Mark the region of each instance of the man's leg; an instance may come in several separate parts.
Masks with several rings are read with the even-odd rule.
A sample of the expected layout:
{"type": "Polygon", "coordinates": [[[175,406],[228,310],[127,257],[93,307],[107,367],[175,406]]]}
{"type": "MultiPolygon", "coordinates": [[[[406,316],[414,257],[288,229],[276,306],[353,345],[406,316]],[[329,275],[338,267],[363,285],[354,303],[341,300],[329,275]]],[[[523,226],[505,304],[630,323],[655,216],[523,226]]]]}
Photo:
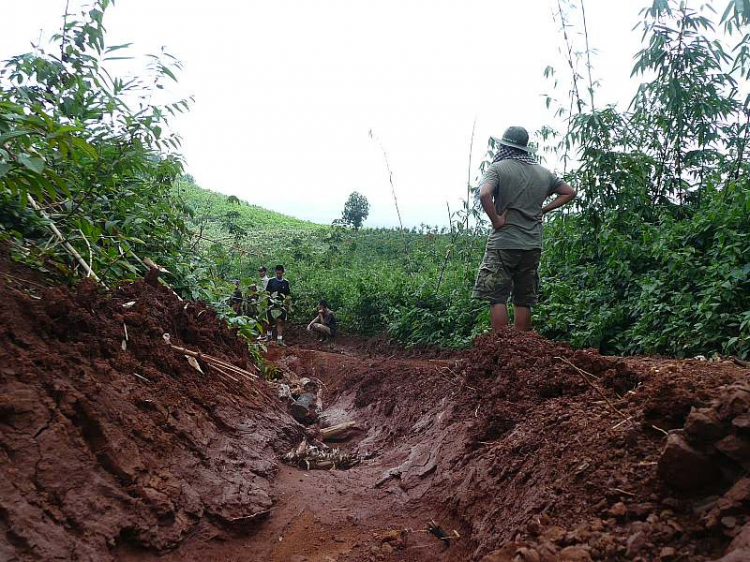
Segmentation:
{"type": "Polygon", "coordinates": [[[531,308],[517,305],[514,305],[514,326],[517,330],[522,331],[528,331],[532,329],[531,322],[531,308]]]}
{"type": "Polygon", "coordinates": [[[312,325],[312,329],[314,330],[330,336],[331,334],[331,329],[327,326],[323,324],[319,323],[315,323],[312,325]]]}
{"type": "Polygon", "coordinates": [[[493,330],[496,332],[509,325],[509,317],[507,307],[507,305],[503,303],[493,303],[491,306],[491,322],[493,330]]]}
{"type": "Polygon", "coordinates": [[[531,307],[537,304],[539,288],[539,276],[538,272],[541,250],[524,250],[513,277],[514,327],[520,331],[528,331],[532,330],[531,307]]]}
{"type": "Polygon", "coordinates": [[[480,267],[472,294],[472,298],[489,301],[490,307],[491,324],[494,331],[498,331],[509,324],[509,318],[506,304],[511,292],[512,284],[511,274],[503,258],[504,250],[487,249],[480,267]]]}
{"type": "Polygon", "coordinates": [[[331,336],[331,329],[327,326],[321,323],[314,323],[312,326],[312,330],[318,334],[320,341],[323,341],[331,336]]]}
{"type": "Polygon", "coordinates": [[[284,326],[284,321],[280,316],[277,320],[277,339],[281,339],[283,338],[284,326]]]}

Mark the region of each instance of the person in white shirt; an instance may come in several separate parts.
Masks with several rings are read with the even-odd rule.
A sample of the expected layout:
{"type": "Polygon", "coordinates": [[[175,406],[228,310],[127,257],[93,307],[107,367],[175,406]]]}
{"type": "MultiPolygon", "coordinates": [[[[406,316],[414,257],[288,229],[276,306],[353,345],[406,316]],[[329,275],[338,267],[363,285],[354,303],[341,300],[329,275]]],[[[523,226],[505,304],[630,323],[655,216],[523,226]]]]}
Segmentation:
{"type": "Polygon", "coordinates": [[[268,283],[270,279],[267,274],[267,268],[264,266],[260,266],[258,270],[258,271],[262,285],[262,289],[264,292],[267,288],[268,283]]]}

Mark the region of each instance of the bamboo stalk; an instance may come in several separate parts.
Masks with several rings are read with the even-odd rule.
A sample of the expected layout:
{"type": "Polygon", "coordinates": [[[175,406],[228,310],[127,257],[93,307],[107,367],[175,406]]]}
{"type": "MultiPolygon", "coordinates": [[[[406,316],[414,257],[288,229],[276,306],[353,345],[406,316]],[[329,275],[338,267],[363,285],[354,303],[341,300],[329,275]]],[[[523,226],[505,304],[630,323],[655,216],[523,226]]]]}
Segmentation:
{"type": "Polygon", "coordinates": [[[475,133],[477,118],[475,117],[473,124],[470,143],[469,156],[468,161],[467,184],[466,214],[466,228],[467,234],[469,229],[469,213],[471,197],[471,178],[472,160],[472,156],[475,133]]]}
{"type": "Polygon", "coordinates": [[[240,380],[232,376],[225,371],[221,369],[218,365],[212,364],[211,367],[215,369],[220,373],[222,374],[236,383],[240,383],[240,380]]]}
{"type": "MultiPolygon", "coordinates": [[[[93,251],[91,245],[86,237],[80,228],[78,229],[77,229],[81,236],[84,241],[85,242],[89,252],[90,273],[93,273],[93,251]]],[[[90,274],[86,275],[90,277],[90,274]]]]}
{"type": "Polygon", "coordinates": [[[389,177],[389,181],[399,223],[404,245],[405,255],[409,254],[407,241],[404,227],[401,215],[393,179],[393,173],[390,167],[386,150],[379,138],[373,132],[370,128],[369,135],[370,137],[378,142],[384,157],[385,162],[389,177]]]}
{"type": "Polygon", "coordinates": [[[47,226],[59,240],[64,248],[70,253],[83,268],[87,272],[87,276],[91,276],[97,282],[107,289],[109,287],[102,281],[76,250],[66,239],[46,212],[40,208],[38,204],[29,193],[27,194],[27,198],[31,206],[38,212],[48,221],[47,226]]]}
{"type": "Polygon", "coordinates": [[[186,348],[170,344],[170,347],[176,351],[193,357],[200,358],[207,362],[207,363],[217,365],[235,373],[257,379],[257,375],[210,355],[190,350],[186,348]]]}

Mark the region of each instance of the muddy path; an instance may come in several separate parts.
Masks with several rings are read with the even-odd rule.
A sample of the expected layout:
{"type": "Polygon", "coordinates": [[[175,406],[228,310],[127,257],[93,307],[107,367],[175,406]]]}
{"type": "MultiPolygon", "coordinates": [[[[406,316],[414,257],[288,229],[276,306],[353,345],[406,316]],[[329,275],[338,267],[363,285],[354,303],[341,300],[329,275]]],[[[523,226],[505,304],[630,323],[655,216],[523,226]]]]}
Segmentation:
{"type": "MultiPolygon", "coordinates": [[[[498,360],[495,342],[469,356],[397,350],[381,343],[371,347],[358,340],[330,347],[304,341],[286,348],[272,347],[268,356],[282,371],[320,379],[325,386],[324,426],[354,420],[361,431],[337,446],[370,459],[349,470],[304,470],[282,464],[272,486],[272,513],[246,537],[209,541],[200,536],[159,560],[201,560],[347,562],[390,560],[398,561],[651,560],[716,560],[739,533],[748,517],[745,471],[735,466],[721,465],[734,473],[721,485],[691,481],[697,495],[665,486],[658,473],[665,432],[682,426],[695,405],[708,404],[720,388],[748,382],[748,372],[728,362],[713,363],[652,358],[604,358],[589,352],[575,352],[532,335],[524,339],[512,334],[502,342],[504,359],[498,360]],[[593,374],[613,398],[600,395],[574,374],[578,368],[593,374]],[[479,375],[486,360],[492,372],[502,369],[502,377],[489,383],[479,375]],[[425,531],[434,520],[451,539],[450,544],[425,531]],[[557,354],[569,355],[572,367],[550,359],[557,354]],[[729,489],[729,500],[717,509],[715,498],[729,489]],[[723,516],[733,529],[705,523],[723,516]]],[[[679,458],[677,480],[693,470],[679,458]]],[[[710,462],[696,470],[712,469],[710,462]]]]}
{"type": "Polygon", "coordinates": [[[379,560],[428,561],[470,559],[469,542],[462,543],[462,526],[439,501],[424,497],[424,491],[401,485],[400,479],[385,476],[405,465],[425,461],[422,468],[429,473],[429,455],[414,454],[414,441],[402,438],[393,438],[394,432],[375,410],[374,404],[356,405],[358,386],[350,386],[349,375],[371,371],[374,365],[384,361],[407,376],[447,366],[449,360],[400,359],[363,353],[359,342],[348,342],[333,348],[307,343],[282,349],[272,345],[268,357],[283,369],[294,369],[299,375],[319,378],[325,386],[325,420],[331,424],[355,420],[358,428],[348,440],[330,445],[370,458],[349,470],[306,470],[282,464],[274,480],[272,494],[274,505],[268,518],[254,528],[251,537],[208,541],[206,535],[189,539],[174,553],[148,558],[141,552],[122,551],[121,560],[220,560],[284,562],[313,562],[379,560]],[[449,544],[428,531],[432,520],[454,536],[449,544]]]}

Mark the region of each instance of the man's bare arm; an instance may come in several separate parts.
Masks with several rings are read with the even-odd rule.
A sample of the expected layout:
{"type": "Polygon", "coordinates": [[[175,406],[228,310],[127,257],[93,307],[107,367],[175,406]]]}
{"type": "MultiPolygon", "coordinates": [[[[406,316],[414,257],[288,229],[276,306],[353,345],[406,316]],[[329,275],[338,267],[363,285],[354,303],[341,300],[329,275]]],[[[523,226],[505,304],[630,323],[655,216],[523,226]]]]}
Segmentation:
{"type": "Polygon", "coordinates": [[[542,209],[542,213],[545,214],[566,204],[573,200],[578,193],[566,183],[562,183],[555,190],[557,197],[548,204],[542,209]]]}
{"type": "Polygon", "coordinates": [[[501,216],[497,213],[493,199],[493,194],[494,188],[489,183],[485,183],[480,188],[480,202],[492,225],[495,230],[500,228],[505,224],[505,220],[507,213],[507,209],[501,216]]]}

